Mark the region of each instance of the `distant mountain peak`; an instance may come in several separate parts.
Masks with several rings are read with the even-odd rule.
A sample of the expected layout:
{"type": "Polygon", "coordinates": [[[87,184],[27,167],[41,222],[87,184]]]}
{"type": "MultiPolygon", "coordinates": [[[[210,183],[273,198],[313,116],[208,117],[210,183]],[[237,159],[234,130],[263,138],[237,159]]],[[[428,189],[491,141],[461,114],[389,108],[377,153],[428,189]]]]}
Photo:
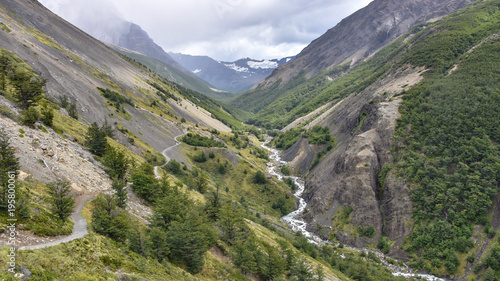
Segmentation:
{"type": "Polygon", "coordinates": [[[222,90],[240,92],[248,90],[268,76],[276,68],[294,59],[293,56],[280,59],[253,59],[248,57],[229,62],[216,60],[206,56],[195,56],[176,53],[169,53],[175,60],[200,78],[222,90]]]}

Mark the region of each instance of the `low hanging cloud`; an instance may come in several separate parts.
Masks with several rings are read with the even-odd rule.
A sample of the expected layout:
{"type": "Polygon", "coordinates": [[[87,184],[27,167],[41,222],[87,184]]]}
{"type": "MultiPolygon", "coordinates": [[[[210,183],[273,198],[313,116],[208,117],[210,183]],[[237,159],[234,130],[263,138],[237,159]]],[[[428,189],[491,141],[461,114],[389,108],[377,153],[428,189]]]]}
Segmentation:
{"type": "Polygon", "coordinates": [[[69,21],[80,27],[84,25],[96,28],[113,25],[119,19],[131,21],[141,26],[153,40],[167,51],[198,55],[207,55],[219,60],[230,61],[245,57],[260,59],[280,58],[297,54],[312,41],[334,26],[342,19],[368,4],[372,0],[203,0],[142,0],[139,5],[137,0],[40,0],[43,4],[69,21]]]}

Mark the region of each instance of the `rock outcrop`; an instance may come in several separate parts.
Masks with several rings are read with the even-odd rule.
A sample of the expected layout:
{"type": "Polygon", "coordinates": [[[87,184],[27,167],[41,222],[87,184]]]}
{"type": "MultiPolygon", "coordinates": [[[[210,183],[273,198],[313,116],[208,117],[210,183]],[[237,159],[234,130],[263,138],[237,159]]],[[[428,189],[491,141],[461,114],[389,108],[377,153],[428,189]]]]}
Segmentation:
{"type": "MultiPolygon", "coordinates": [[[[399,115],[398,108],[403,100],[394,96],[407,86],[420,82],[422,69],[407,67],[405,71],[400,69],[392,71],[362,92],[352,94],[311,122],[310,126],[317,124],[329,127],[332,135],[336,137],[337,145],[317,166],[312,169],[306,178],[306,190],[304,197],[309,204],[304,216],[310,229],[326,238],[333,235],[342,242],[357,246],[365,246],[376,241],[380,235],[388,236],[392,240],[402,244],[402,237],[411,232],[411,213],[412,207],[407,184],[390,172],[387,173],[383,186],[379,179],[379,174],[385,163],[390,163],[393,157],[390,151],[394,144],[393,137],[397,119],[399,115]],[[375,228],[375,235],[370,238],[360,236],[357,227],[375,228]],[[353,212],[347,212],[348,218],[340,219],[342,211],[351,207],[353,212]]],[[[303,140],[290,148],[285,154],[293,169],[304,168],[317,151],[303,140]]]]}

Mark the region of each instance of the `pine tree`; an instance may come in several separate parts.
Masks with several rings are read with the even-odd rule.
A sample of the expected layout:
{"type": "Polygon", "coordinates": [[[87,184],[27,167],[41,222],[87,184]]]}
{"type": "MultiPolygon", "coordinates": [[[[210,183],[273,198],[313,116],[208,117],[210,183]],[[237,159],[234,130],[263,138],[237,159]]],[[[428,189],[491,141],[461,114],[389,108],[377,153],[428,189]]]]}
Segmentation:
{"type": "Polygon", "coordinates": [[[109,138],[113,138],[114,136],[114,131],[112,126],[108,124],[108,121],[106,117],[104,123],[101,128],[101,129],[109,138]]]}
{"type": "Polygon", "coordinates": [[[197,187],[199,192],[203,194],[207,191],[208,182],[208,178],[206,174],[203,172],[201,172],[197,179],[197,187]]]}
{"type": "Polygon", "coordinates": [[[0,57],[0,89],[2,90],[2,94],[5,92],[6,88],[6,79],[9,73],[9,69],[10,71],[12,69],[12,65],[10,59],[6,56],[2,54],[0,57]]]}
{"type": "Polygon", "coordinates": [[[117,205],[121,208],[125,208],[127,201],[128,196],[127,191],[127,186],[125,182],[124,181],[115,179],[112,183],[112,187],[115,191],[117,193],[115,193],[117,201],[117,205]]]}
{"type": "Polygon", "coordinates": [[[239,268],[245,275],[249,273],[255,273],[257,266],[257,264],[249,243],[252,243],[252,240],[248,240],[244,242],[243,241],[239,241],[234,245],[233,250],[232,261],[234,262],[235,266],[239,268]]]}
{"type": "Polygon", "coordinates": [[[51,211],[56,217],[62,221],[66,221],[66,220],[71,214],[73,210],[75,204],[75,200],[70,194],[70,186],[68,182],[58,181],[51,183],[47,184],[47,192],[49,193],[50,197],[51,211]]]}
{"type": "Polygon", "coordinates": [[[111,146],[107,148],[102,160],[102,164],[106,167],[106,171],[111,178],[120,181],[124,181],[129,165],[129,161],[123,152],[119,151],[111,146]]]}
{"type": "Polygon", "coordinates": [[[88,129],[85,141],[84,140],[84,144],[89,150],[89,151],[96,155],[101,156],[103,156],[106,151],[108,145],[105,133],[101,131],[97,124],[94,121],[88,129]]]}
{"type": "Polygon", "coordinates": [[[94,208],[92,212],[92,221],[91,225],[95,232],[104,235],[106,235],[117,241],[125,241],[129,232],[129,219],[125,210],[118,207],[116,198],[114,196],[106,194],[101,194],[94,199],[94,208]]]}
{"type": "Polygon", "coordinates": [[[148,229],[147,237],[147,241],[146,243],[148,252],[154,257],[161,263],[165,259],[167,258],[170,251],[168,245],[165,231],[158,227],[152,227],[148,229]]]}
{"type": "Polygon", "coordinates": [[[217,239],[217,234],[211,225],[206,222],[199,212],[191,209],[191,210],[183,221],[173,221],[168,229],[166,237],[168,246],[170,249],[170,256],[173,261],[179,263],[184,262],[187,266],[188,271],[192,273],[197,273],[202,270],[204,263],[204,253],[214,245],[217,239]]]}
{"type": "Polygon", "coordinates": [[[8,182],[12,174],[16,177],[20,168],[19,161],[15,154],[15,149],[10,146],[9,138],[7,134],[2,127],[0,130],[0,188],[1,186],[0,195],[0,207],[3,208],[7,207],[8,195],[8,182]]]}
{"type": "Polygon", "coordinates": [[[15,89],[13,96],[17,101],[22,109],[26,110],[32,106],[36,105],[38,101],[42,98],[44,91],[43,87],[46,85],[47,80],[36,77],[28,73],[24,72],[15,72],[11,77],[11,82],[15,89]]]}

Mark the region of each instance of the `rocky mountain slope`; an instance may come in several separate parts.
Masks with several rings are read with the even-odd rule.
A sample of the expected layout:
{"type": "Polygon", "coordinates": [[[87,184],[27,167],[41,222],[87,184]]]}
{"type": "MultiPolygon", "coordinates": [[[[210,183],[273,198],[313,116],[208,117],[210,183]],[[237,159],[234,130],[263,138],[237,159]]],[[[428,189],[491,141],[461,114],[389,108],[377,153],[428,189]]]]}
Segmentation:
{"type": "MultiPolygon", "coordinates": [[[[215,98],[225,98],[217,95],[217,91],[212,90],[214,87],[205,82],[189,71],[176,61],[166,52],[138,25],[131,22],[127,21],[120,16],[114,7],[108,3],[103,3],[104,7],[89,5],[78,9],[78,13],[74,13],[75,6],[66,3],[62,3],[47,1],[40,1],[52,9],[58,14],[92,36],[106,43],[117,47],[113,47],[129,56],[132,54],[136,55],[135,59],[147,67],[152,68],[161,62],[161,71],[156,73],[168,80],[176,83],[188,88],[215,98]],[[152,64],[151,60],[159,61],[152,64]],[[146,58],[139,55],[137,53],[144,55],[146,58]]],[[[82,3],[77,3],[74,5],[82,5],[82,3]]]]}
{"type": "Polygon", "coordinates": [[[206,56],[194,56],[175,53],[169,53],[180,64],[207,82],[222,90],[237,92],[242,92],[248,90],[268,76],[274,69],[292,61],[294,57],[289,57],[280,59],[262,60],[257,60],[248,58],[242,59],[232,62],[226,62],[218,61],[206,56]]]}
{"type": "MultiPolygon", "coordinates": [[[[438,19],[474,1],[471,0],[448,0],[444,1],[414,0],[397,1],[391,0],[375,0],[366,7],[356,12],[342,21],[310,44],[290,63],[278,68],[254,90],[240,96],[232,102],[234,106],[257,113],[274,101],[286,99],[287,92],[292,90],[304,80],[307,80],[323,71],[325,80],[335,79],[339,74],[338,70],[333,73],[328,73],[338,66],[342,66],[344,70],[349,68],[369,57],[417,24],[426,21],[438,19]],[[256,100],[267,99],[263,105],[256,103],[256,100]]],[[[285,111],[291,111],[289,106],[285,111]]],[[[289,102],[293,102],[292,98],[289,102]]]]}
{"type": "MultiPolygon", "coordinates": [[[[70,102],[75,103],[81,119],[91,123],[96,122],[100,125],[106,117],[110,123],[119,122],[132,133],[145,141],[158,151],[163,151],[165,144],[174,143],[173,137],[179,133],[176,123],[171,120],[162,119],[153,121],[157,117],[151,113],[154,109],[142,110],[138,107],[126,107],[127,114],[132,118],[122,118],[110,107],[106,105],[106,99],[98,92],[97,87],[109,88],[127,95],[131,97],[153,101],[158,98],[155,90],[148,81],[155,80],[150,75],[132,64],[117,53],[99,41],[71,25],[36,2],[10,2],[2,4],[7,9],[3,11],[1,20],[8,28],[0,33],[1,40],[0,47],[12,51],[29,65],[43,78],[48,80],[46,87],[48,96],[56,100],[63,96],[67,96],[70,102]]],[[[163,106],[170,109],[177,115],[191,115],[186,108],[177,105],[183,101],[168,100],[163,106]]],[[[196,123],[207,124],[203,119],[212,120],[208,114],[190,120],[196,123]]],[[[219,122],[219,129],[230,130],[219,122]]]]}

